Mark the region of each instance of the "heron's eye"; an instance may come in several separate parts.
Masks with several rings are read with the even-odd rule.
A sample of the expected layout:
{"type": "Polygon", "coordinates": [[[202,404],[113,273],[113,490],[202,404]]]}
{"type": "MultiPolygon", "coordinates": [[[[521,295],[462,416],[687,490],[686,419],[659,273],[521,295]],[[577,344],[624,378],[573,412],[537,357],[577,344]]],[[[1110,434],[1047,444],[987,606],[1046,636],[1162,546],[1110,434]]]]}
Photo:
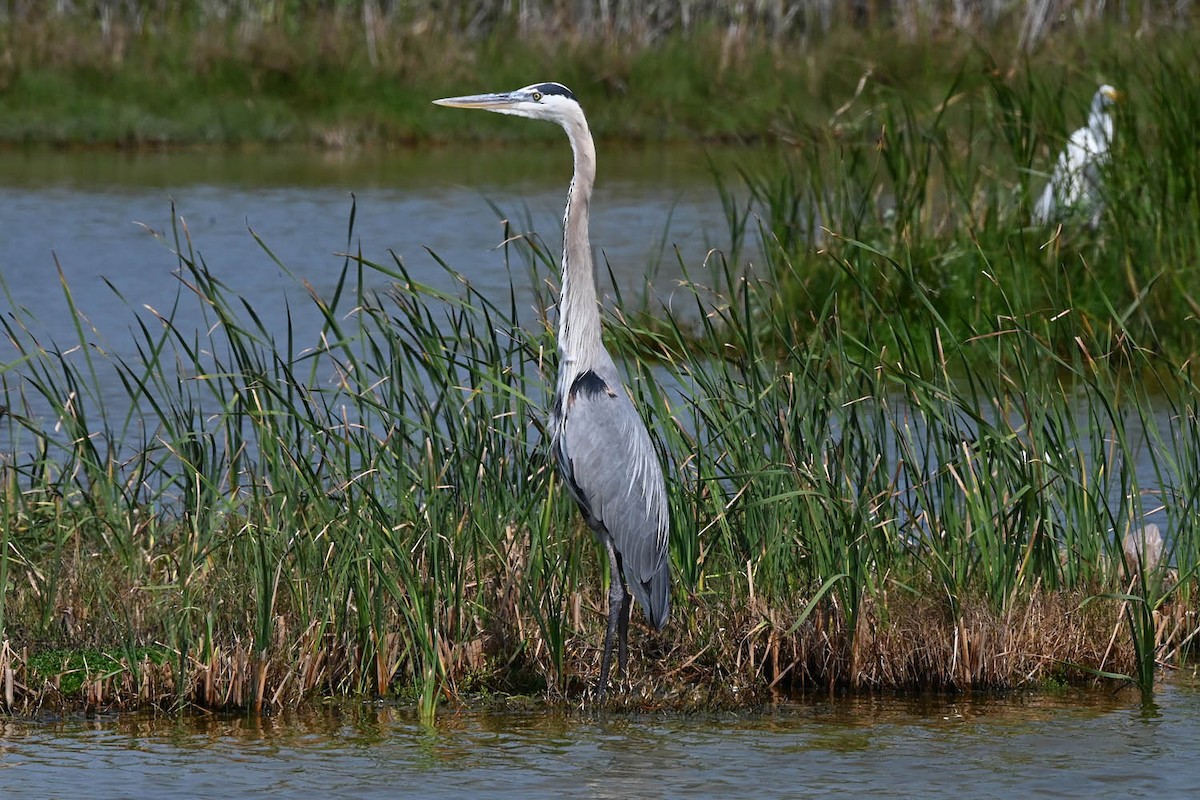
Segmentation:
{"type": "Polygon", "coordinates": [[[543,97],[542,93],[538,91],[534,91],[532,94],[532,99],[536,102],[540,102],[543,97]]]}

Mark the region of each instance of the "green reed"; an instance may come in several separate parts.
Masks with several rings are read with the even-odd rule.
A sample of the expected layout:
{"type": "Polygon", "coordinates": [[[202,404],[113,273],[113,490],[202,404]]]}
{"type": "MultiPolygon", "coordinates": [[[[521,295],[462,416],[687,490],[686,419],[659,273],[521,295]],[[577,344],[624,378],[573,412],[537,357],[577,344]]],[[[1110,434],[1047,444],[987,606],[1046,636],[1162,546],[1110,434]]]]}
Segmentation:
{"type": "MultiPolygon", "coordinates": [[[[1191,524],[1146,496],[1131,465],[1139,458],[1148,463],[1160,488],[1191,479],[1175,429],[1189,431],[1195,302],[1188,287],[1194,266],[1178,254],[1195,251],[1195,148],[1181,152],[1180,135],[1200,119],[1168,86],[1177,72],[1178,53],[1158,53],[1121,77],[1131,100],[1119,110],[1113,159],[1104,171],[1108,208],[1096,233],[1069,223],[1057,231],[1028,229],[1028,206],[1044,179],[1033,166],[1040,158],[1047,172],[1063,138],[1038,130],[1047,104],[1063,104],[1066,93],[1028,75],[1013,83],[994,76],[984,88],[951,91],[926,111],[884,89],[864,94],[858,134],[814,132],[799,160],[777,175],[746,175],[751,197],[763,221],[763,269],[774,285],[762,295],[772,319],[761,342],[801,342],[807,355],[831,318],[853,360],[877,364],[884,381],[865,398],[890,391],[907,402],[904,414],[886,412],[880,422],[894,451],[895,480],[884,494],[902,500],[893,519],[918,520],[923,545],[912,550],[947,596],[953,614],[963,596],[979,592],[1002,606],[1031,584],[1074,588],[1113,579],[1103,574],[1125,561],[1119,543],[1151,511],[1170,515],[1174,558],[1188,546],[1191,524]],[[913,410],[917,424],[899,424],[913,410]]],[[[1133,569],[1140,592],[1105,595],[1121,602],[1137,655],[1136,682],[1148,688],[1161,650],[1161,611],[1186,579],[1166,590],[1133,569]]],[[[1065,131],[1082,124],[1084,99],[1076,116],[1063,121],[1065,131]]],[[[870,442],[869,431],[858,429],[854,440],[870,442]]],[[[915,539],[903,524],[897,541],[915,539]]]]}
{"type": "MultiPolygon", "coordinates": [[[[168,315],[142,325],[141,363],[80,348],[53,354],[24,339],[26,390],[52,396],[111,366],[147,423],[136,445],[121,444],[100,412],[76,399],[53,407],[65,436],[23,411],[10,417],[10,434],[34,434],[42,452],[8,454],[4,466],[10,497],[3,519],[14,603],[5,623],[52,629],[57,608],[75,601],[83,578],[97,587],[113,610],[106,633],[116,641],[161,641],[173,651],[181,690],[194,661],[211,663],[244,637],[253,656],[253,703],[271,702],[271,688],[315,650],[332,666],[318,684],[327,691],[380,693],[411,686],[426,718],[446,694],[533,683],[572,692],[568,651],[578,632],[571,605],[599,580],[595,547],[551,473],[542,439],[553,345],[544,319],[521,320],[515,298],[504,309],[468,288],[452,297],[415,283],[402,264],[380,265],[352,256],[332,297],[310,296],[322,322],[306,334],[267,331],[247,299],[230,297],[197,256],[181,256],[186,290],[212,314],[207,342],[174,327],[168,315]],[[100,552],[99,564],[72,563],[70,551],[100,552]],[[385,275],[393,289],[367,290],[366,274],[385,275]]],[[[1121,536],[1146,513],[1133,461],[1146,453],[1162,489],[1185,499],[1199,459],[1194,431],[1155,425],[1159,396],[1194,415],[1192,385],[1169,373],[1153,393],[1131,378],[1127,361],[1141,349],[1103,356],[1089,334],[1072,356],[1063,356],[1050,317],[1007,319],[995,334],[953,344],[954,328],[929,304],[920,328],[901,314],[881,344],[872,331],[850,336],[831,302],[815,320],[813,336],[783,346],[790,334],[761,312],[775,288],[727,269],[721,294],[697,289],[695,314],[657,313],[666,326],[610,314],[609,340],[630,366],[631,388],[648,417],[671,478],[671,552],[678,578],[679,624],[687,629],[704,605],[752,602],[785,608],[798,597],[806,610],[778,631],[823,618],[855,628],[866,603],[897,595],[940,597],[951,621],[978,599],[1003,612],[1035,586],[1095,588],[1130,607],[1130,626],[1145,635],[1149,623],[1118,587],[1121,536]]],[[[870,271],[896,270],[904,294],[923,297],[920,279],[872,248],[845,249],[841,269],[855,272],[864,307],[883,302],[870,294],[870,271]]],[[[1195,532],[1187,510],[1164,504],[1182,587],[1190,587],[1195,532]]],[[[1151,610],[1168,595],[1146,585],[1142,594],[1151,610]]]]}

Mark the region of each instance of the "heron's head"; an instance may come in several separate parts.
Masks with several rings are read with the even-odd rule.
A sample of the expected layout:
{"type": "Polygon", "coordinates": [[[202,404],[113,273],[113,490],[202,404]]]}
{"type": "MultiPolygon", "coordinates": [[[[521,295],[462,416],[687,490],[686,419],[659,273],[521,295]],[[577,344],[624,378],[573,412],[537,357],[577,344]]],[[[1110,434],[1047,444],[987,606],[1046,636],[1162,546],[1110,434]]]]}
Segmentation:
{"type": "Polygon", "coordinates": [[[445,98],[434,100],[435,104],[451,107],[481,109],[505,114],[552,121],[561,125],[581,115],[581,107],[572,92],[560,83],[546,82],[530,85],[513,91],[445,98]]]}

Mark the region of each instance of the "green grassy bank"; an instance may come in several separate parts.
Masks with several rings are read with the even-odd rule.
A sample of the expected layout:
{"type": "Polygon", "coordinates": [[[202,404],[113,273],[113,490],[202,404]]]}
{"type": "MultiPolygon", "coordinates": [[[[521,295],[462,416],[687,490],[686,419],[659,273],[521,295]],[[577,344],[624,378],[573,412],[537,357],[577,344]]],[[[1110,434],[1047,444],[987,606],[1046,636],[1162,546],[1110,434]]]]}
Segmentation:
{"type": "MultiPolygon", "coordinates": [[[[1196,41],[1188,14],[1165,2],[1096,13],[1059,14],[1055,3],[987,3],[961,19],[948,3],[879,2],[856,16],[834,3],[820,14],[797,7],[784,19],[758,5],[717,1],[690,4],[685,16],[675,4],[621,3],[605,18],[587,4],[467,2],[452,10],[435,3],[197,1],[180,3],[80,3],[10,8],[0,16],[0,142],[143,146],[288,142],[340,147],[479,137],[550,136],[536,127],[506,127],[491,119],[453,120],[429,107],[431,97],[524,85],[535,80],[557,79],[574,88],[590,107],[595,131],[604,138],[651,142],[676,139],[793,140],[810,125],[828,123],[854,95],[861,76],[894,90],[918,107],[940,97],[957,74],[969,76],[963,90],[980,85],[992,58],[1006,77],[1029,73],[1058,90],[1086,91],[1106,75],[1117,84],[1149,54],[1170,50],[1190,57],[1196,41]]],[[[1046,119],[1057,131],[1062,116],[1046,119]]]]}

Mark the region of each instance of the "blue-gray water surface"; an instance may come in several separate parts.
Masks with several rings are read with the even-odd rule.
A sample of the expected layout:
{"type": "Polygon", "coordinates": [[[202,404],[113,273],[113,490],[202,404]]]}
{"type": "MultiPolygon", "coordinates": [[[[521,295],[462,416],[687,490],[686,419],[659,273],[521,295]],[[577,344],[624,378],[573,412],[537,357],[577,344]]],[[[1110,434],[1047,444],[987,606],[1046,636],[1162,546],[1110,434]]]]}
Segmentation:
{"type": "MultiPolygon", "coordinates": [[[[0,316],[50,351],[76,351],[81,337],[99,352],[137,362],[138,318],[155,330],[157,313],[169,317],[186,338],[204,338],[212,323],[190,290],[176,250],[206,267],[232,298],[245,298],[270,335],[284,339],[290,322],[302,347],[311,346],[322,321],[308,289],[327,299],[333,292],[351,251],[386,267],[401,261],[413,280],[456,295],[463,289],[439,259],[485,296],[506,306],[513,289],[522,319],[533,321],[534,293],[526,260],[503,243],[515,234],[535,234],[550,255],[549,277],[561,246],[561,215],[571,171],[570,150],[563,144],[326,153],[299,149],[157,153],[34,150],[0,152],[0,316]]],[[[626,297],[670,303],[684,265],[701,271],[710,248],[729,248],[728,227],[713,175],[714,164],[742,163],[755,151],[708,152],[686,148],[647,152],[604,148],[592,211],[592,237],[597,261],[626,297]]],[[[99,404],[118,420],[130,397],[114,370],[98,370],[99,404]]],[[[393,282],[386,274],[365,271],[366,289],[386,289],[393,282]]],[[[0,366],[20,360],[20,352],[0,335],[0,366]]],[[[6,375],[10,391],[20,391],[19,368],[6,375]]],[[[24,394],[38,412],[36,392],[24,394]]]]}
{"type": "Polygon", "coordinates": [[[1195,744],[1200,736],[1200,685],[1194,674],[1168,680],[1148,704],[1134,692],[1086,692],[993,699],[932,697],[820,700],[786,705],[755,714],[610,716],[549,712],[527,713],[444,712],[434,727],[421,727],[407,712],[384,705],[343,703],[311,711],[264,718],[136,715],[32,721],[0,718],[0,784],[5,798],[342,798],[635,798],[973,798],[1186,798],[1200,796],[1195,744]]]}
{"type": "MultiPolygon", "coordinates": [[[[9,151],[0,153],[0,274],[15,307],[27,310],[44,340],[68,345],[78,341],[57,272],[59,267],[81,311],[106,339],[118,339],[131,321],[130,309],[165,308],[179,287],[176,231],[232,293],[250,297],[270,328],[283,328],[282,299],[304,295],[303,280],[322,294],[332,288],[350,248],[372,261],[390,265],[394,253],[418,281],[452,290],[454,283],[430,251],[491,297],[506,297],[511,279],[505,265],[503,217],[511,221],[513,233],[537,232],[554,255],[560,247],[561,214],[571,167],[566,146],[414,150],[335,155],[305,151],[158,153],[9,151]],[[357,201],[353,239],[347,239],[352,201],[357,201]]],[[[708,248],[728,246],[728,231],[706,152],[685,149],[604,153],[593,210],[592,236],[600,265],[607,262],[622,289],[639,292],[651,285],[666,292],[681,271],[674,247],[688,266],[701,265],[708,248]]]]}

